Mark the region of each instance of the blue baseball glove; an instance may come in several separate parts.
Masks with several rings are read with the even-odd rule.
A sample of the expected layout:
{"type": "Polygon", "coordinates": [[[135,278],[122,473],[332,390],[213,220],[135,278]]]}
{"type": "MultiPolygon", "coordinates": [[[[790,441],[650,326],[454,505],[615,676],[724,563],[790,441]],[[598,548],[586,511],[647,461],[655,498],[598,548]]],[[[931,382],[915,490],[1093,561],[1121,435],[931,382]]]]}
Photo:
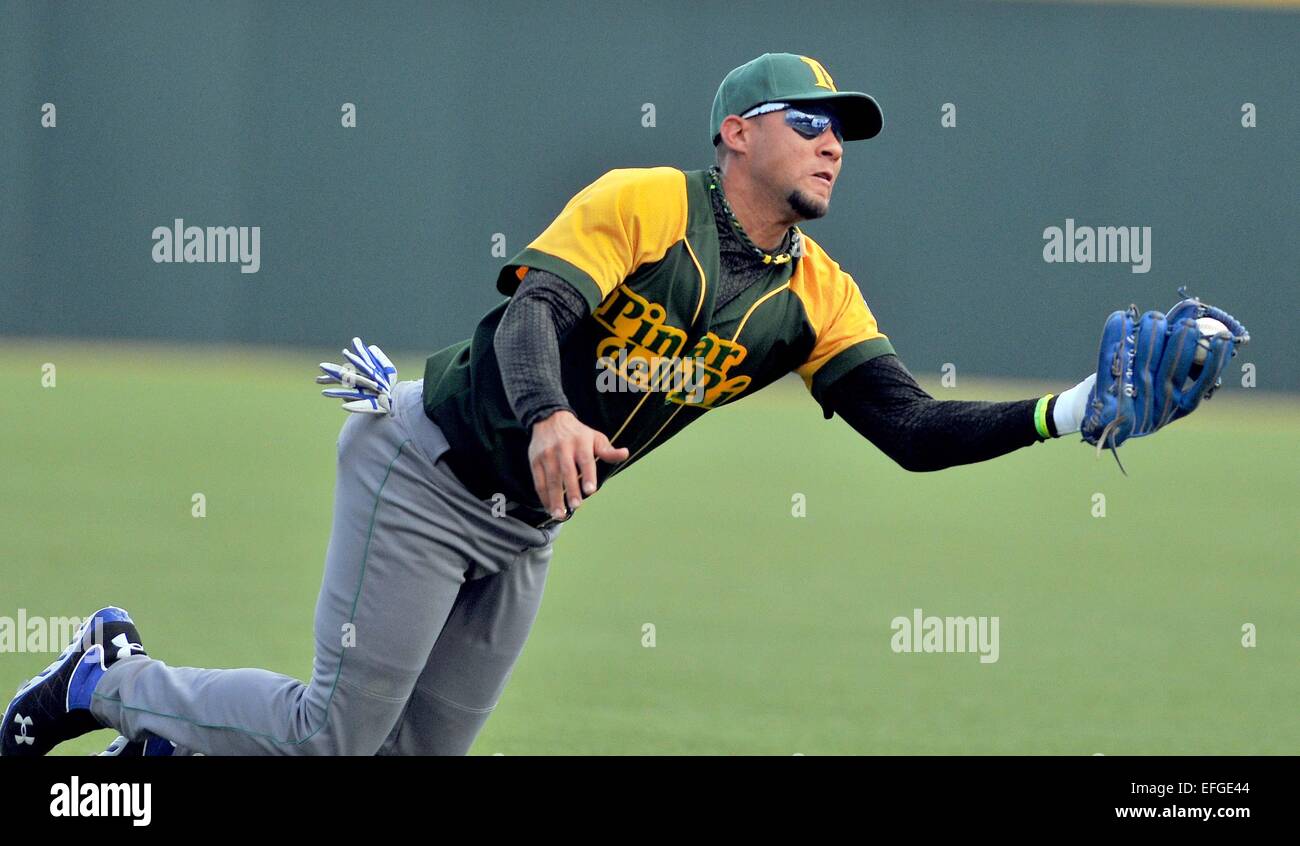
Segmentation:
{"type": "Polygon", "coordinates": [[[1096,382],[1089,396],[1081,431],[1084,440],[1100,449],[1109,447],[1119,462],[1115,449],[1130,438],[1148,435],[1191,412],[1221,384],[1221,374],[1240,344],[1249,342],[1249,333],[1237,319],[1223,310],[1200,302],[1180,287],[1179,294],[1184,298],[1167,313],[1152,311],[1139,315],[1136,305],[1111,314],[1105,325],[1099,352],[1096,382]],[[1203,335],[1196,322],[1202,316],[1219,320],[1228,330],[1214,335],[1203,335]],[[1206,352],[1202,364],[1194,363],[1198,345],[1206,352]]]}
{"type": "Polygon", "coordinates": [[[364,345],[360,338],[353,338],[353,350],[342,350],[347,362],[342,365],[322,362],[318,365],[325,375],[316,377],[316,383],[341,385],[341,388],[321,390],[323,396],[348,400],[342,407],[345,411],[370,414],[388,414],[391,410],[391,390],[396,382],[397,369],[377,345],[364,345]]]}

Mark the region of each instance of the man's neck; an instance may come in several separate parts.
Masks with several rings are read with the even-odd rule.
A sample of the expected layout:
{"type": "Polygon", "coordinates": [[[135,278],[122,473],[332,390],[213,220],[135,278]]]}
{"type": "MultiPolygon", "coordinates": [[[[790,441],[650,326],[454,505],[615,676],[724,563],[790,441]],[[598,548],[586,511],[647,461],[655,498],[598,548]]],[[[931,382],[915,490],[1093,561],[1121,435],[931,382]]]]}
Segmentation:
{"type": "Polygon", "coordinates": [[[740,224],[752,242],[761,249],[770,252],[780,247],[790,227],[795,221],[788,219],[772,209],[770,203],[753,184],[731,169],[723,173],[722,185],[727,201],[740,224]]]}

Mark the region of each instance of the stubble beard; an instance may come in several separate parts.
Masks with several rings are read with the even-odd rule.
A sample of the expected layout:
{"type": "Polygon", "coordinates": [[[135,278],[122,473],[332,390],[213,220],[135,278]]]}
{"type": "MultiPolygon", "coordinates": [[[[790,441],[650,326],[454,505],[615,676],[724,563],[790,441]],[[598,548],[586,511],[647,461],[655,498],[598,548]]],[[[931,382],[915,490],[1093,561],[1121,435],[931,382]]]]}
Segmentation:
{"type": "Polygon", "coordinates": [[[812,220],[820,218],[827,214],[829,207],[828,202],[810,196],[795,188],[787,198],[787,202],[791,209],[803,220],[812,220]]]}

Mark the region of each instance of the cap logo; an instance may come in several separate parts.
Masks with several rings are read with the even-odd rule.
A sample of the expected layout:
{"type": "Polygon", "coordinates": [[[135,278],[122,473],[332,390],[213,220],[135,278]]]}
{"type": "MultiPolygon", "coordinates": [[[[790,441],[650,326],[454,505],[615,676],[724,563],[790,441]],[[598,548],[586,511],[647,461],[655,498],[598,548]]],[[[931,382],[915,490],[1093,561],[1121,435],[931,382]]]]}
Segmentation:
{"type": "Polygon", "coordinates": [[[822,65],[817,60],[804,56],[799,56],[800,60],[807,64],[811,69],[814,75],[815,81],[815,85],[829,90],[833,92],[838,92],[831,77],[822,65]]]}

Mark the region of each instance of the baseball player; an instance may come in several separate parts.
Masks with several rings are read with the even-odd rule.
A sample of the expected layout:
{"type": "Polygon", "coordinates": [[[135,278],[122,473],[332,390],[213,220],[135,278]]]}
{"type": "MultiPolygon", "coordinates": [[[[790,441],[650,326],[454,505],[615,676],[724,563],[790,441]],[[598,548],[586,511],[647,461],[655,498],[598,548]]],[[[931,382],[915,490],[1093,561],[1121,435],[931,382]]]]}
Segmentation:
{"type": "Polygon", "coordinates": [[[471,338],[431,355],[420,381],[401,381],[380,348],[356,340],[341,364],[322,364],[327,396],[343,398],[350,414],[340,433],[333,524],[315,616],[315,661],[308,683],[260,669],[200,669],[170,665],[147,653],[128,613],[112,606],[95,613],[67,651],[19,691],[5,712],[0,753],[35,756],[89,730],[110,726],[122,733],[111,754],[464,754],[496,705],[537,613],[556,536],[587,497],[713,408],[742,399],[794,371],[828,418],[836,414],[907,470],[926,471],[981,461],[1073,432],[1111,448],[1189,413],[1212,388],[1246,331],[1229,315],[1188,298],[1169,313],[1116,312],[1107,323],[1096,373],[1062,393],[1009,402],[938,401],[925,392],[902,364],[853,278],[796,224],[826,215],[848,142],[873,138],[882,128],[881,109],[867,94],[838,90],[824,65],[810,57],[784,53],[763,55],[729,72],[716,92],[710,119],[717,165],[700,171],[661,167],[610,170],[574,196],[546,229],[502,268],[495,284],[507,298],[483,318],[471,338]],[[1207,341],[1187,327],[1210,313],[1230,330],[1207,341]],[[1209,348],[1202,364],[1192,366],[1198,342],[1209,348]]]}

